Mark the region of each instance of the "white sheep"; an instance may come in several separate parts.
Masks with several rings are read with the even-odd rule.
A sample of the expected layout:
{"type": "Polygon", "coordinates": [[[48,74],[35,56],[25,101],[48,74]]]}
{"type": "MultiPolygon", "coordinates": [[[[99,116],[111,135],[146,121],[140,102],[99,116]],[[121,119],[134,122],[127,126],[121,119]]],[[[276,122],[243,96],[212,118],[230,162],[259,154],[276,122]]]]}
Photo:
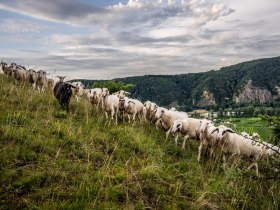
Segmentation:
{"type": "Polygon", "coordinates": [[[155,116],[156,110],[158,106],[157,107],[156,103],[150,101],[146,101],[144,104],[144,105],[146,109],[145,113],[146,112],[145,118],[151,121],[151,122],[155,122],[156,121],[155,116]]]}
{"type": "Polygon", "coordinates": [[[211,158],[214,150],[214,149],[217,145],[217,136],[218,132],[217,131],[217,127],[214,126],[212,121],[204,119],[202,119],[199,127],[197,130],[197,134],[199,137],[200,141],[200,145],[198,149],[198,154],[197,158],[198,162],[200,161],[201,157],[201,153],[204,146],[207,148],[210,148],[210,156],[211,158]]]}
{"type": "Polygon", "coordinates": [[[45,92],[44,91],[48,84],[47,77],[46,78],[47,73],[45,71],[41,70],[40,69],[37,73],[37,76],[36,85],[39,91],[45,92]]]}
{"type": "Polygon", "coordinates": [[[176,111],[178,110],[174,107],[172,107],[168,110],[175,111],[176,111]]]}
{"type": "Polygon", "coordinates": [[[146,107],[146,118],[149,119],[150,119],[150,111],[151,103],[153,102],[149,101],[146,101],[144,104],[145,109],[146,107]]]}
{"type": "Polygon", "coordinates": [[[72,82],[71,85],[76,87],[74,88],[72,88],[73,95],[74,95],[78,103],[79,101],[79,99],[83,96],[84,92],[84,85],[79,81],[77,82],[72,82]]]}
{"type": "Polygon", "coordinates": [[[54,80],[50,78],[47,78],[47,84],[48,88],[52,90],[54,87],[54,80]]]}
{"type": "Polygon", "coordinates": [[[173,136],[175,136],[174,141],[175,139],[175,144],[177,147],[178,133],[179,133],[184,136],[182,147],[184,150],[185,146],[186,140],[190,138],[197,138],[197,133],[196,131],[200,125],[201,121],[201,120],[193,118],[187,118],[185,119],[180,119],[174,120],[174,121],[171,126],[170,131],[173,136]]]}
{"type": "Polygon", "coordinates": [[[123,90],[121,90],[117,92],[114,94],[120,98],[118,99],[122,99],[131,94],[132,93],[127,92],[123,90]]]}
{"type": "Polygon", "coordinates": [[[28,77],[28,75],[25,67],[21,66],[17,66],[15,75],[16,74],[15,78],[20,81],[22,82],[26,82],[28,77]]]}
{"type": "MultiPolygon", "coordinates": [[[[129,99],[127,98],[124,102],[124,110],[128,115],[132,115],[132,119],[134,123],[136,118],[137,117],[140,122],[141,120],[141,119],[145,118],[144,113],[144,106],[142,102],[136,99],[129,99]]],[[[128,117],[130,123],[130,116],[129,118],[128,117]]]]}
{"type": "MultiPolygon", "coordinates": [[[[125,113],[126,115],[125,110],[125,105],[127,100],[128,102],[129,98],[127,97],[123,97],[125,98],[119,99],[119,110],[120,116],[123,122],[125,121],[125,113]]],[[[128,120],[130,121],[130,117],[131,116],[127,115],[128,116],[128,120]]]]}
{"type": "Polygon", "coordinates": [[[102,88],[102,93],[104,101],[104,105],[105,115],[108,120],[108,113],[110,113],[111,117],[109,121],[109,125],[112,119],[113,121],[115,116],[115,122],[117,125],[117,120],[119,108],[119,100],[118,96],[109,94],[109,90],[106,88],[102,88]]]}
{"type": "Polygon", "coordinates": [[[10,66],[9,68],[8,65],[8,64],[2,61],[0,64],[2,68],[2,72],[3,71],[5,75],[10,76],[12,76],[13,70],[14,69],[10,66]]]}
{"type": "Polygon", "coordinates": [[[87,96],[88,100],[90,101],[92,105],[95,105],[96,109],[102,111],[104,107],[103,99],[102,90],[101,88],[94,88],[89,90],[88,89],[87,96]]]}
{"type": "Polygon", "coordinates": [[[179,119],[184,119],[188,118],[187,112],[186,114],[185,112],[171,111],[161,107],[158,107],[155,112],[155,117],[157,120],[156,125],[156,129],[160,121],[165,130],[167,130],[166,135],[166,141],[168,137],[170,132],[172,123],[176,120],[179,119]]]}
{"type": "Polygon", "coordinates": [[[4,68],[3,63],[4,65],[3,59],[0,64],[0,74],[5,74],[4,69],[3,71],[4,68]]]}
{"type": "Polygon", "coordinates": [[[38,76],[36,71],[32,69],[29,69],[27,72],[27,79],[32,86],[34,90],[36,87],[36,83],[38,76]]]}
{"type": "Polygon", "coordinates": [[[252,139],[247,138],[234,132],[232,129],[225,127],[218,127],[217,130],[218,130],[217,139],[219,146],[221,149],[223,153],[223,157],[224,163],[224,165],[226,161],[225,154],[229,153],[233,156],[236,155],[240,157],[246,157],[251,158],[252,162],[247,169],[248,170],[252,168],[253,167],[255,167],[256,173],[258,177],[259,175],[258,165],[257,161],[263,157],[277,154],[278,153],[271,148],[275,147],[273,145],[266,142],[262,142],[252,139]]]}

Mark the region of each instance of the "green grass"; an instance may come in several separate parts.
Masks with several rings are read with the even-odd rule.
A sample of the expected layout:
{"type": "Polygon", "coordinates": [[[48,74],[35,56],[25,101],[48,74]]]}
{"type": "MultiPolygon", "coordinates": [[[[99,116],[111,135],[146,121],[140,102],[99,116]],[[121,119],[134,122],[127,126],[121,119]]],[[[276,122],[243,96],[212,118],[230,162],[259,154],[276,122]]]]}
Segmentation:
{"type": "Polygon", "coordinates": [[[239,133],[240,132],[244,131],[250,134],[254,133],[255,132],[259,134],[262,140],[267,141],[271,141],[273,137],[272,135],[273,135],[272,129],[269,127],[269,123],[268,122],[263,120],[259,117],[249,117],[245,118],[232,118],[228,120],[236,125],[236,129],[239,133]]]}
{"type": "Polygon", "coordinates": [[[51,92],[41,93],[34,91],[27,85],[20,85],[13,80],[0,75],[0,209],[143,209],[147,208],[156,209],[280,209],[280,190],[279,175],[274,173],[270,168],[271,164],[278,164],[265,160],[260,163],[261,178],[256,177],[254,171],[245,172],[243,169],[248,163],[243,161],[236,169],[230,163],[226,171],[221,169],[220,158],[209,160],[205,155],[201,164],[196,161],[198,142],[191,140],[186,150],[175,148],[173,141],[164,142],[165,134],[163,130],[157,130],[151,125],[147,123],[134,125],[124,124],[107,126],[102,116],[94,111],[88,102],[82,100],[79,104],[72,99],[69,114],[61,110],[51,92]]]}

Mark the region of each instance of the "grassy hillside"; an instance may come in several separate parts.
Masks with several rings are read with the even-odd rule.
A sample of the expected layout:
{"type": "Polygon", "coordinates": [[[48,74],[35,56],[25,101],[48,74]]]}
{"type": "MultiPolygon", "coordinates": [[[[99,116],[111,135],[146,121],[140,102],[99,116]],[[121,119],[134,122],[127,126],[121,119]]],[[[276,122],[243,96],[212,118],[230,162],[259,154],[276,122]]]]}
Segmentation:
{"type": "Polygon", "coordinates": [[[254,171],[244,172],[243,168],[249,165],[245,162],[241,162],[237,168],[229,164],[225,172],[220,166],[220,158],[209,160],[204,156],[201,165],[196,161],[198,142],[191,140],[186,150],[175,148],[173,141],[164,142],[164,131],[156,129],[147,123],[136,125],[123,124],[107,126],[102,116],[94,112],[89,104],[83,100],[79,103],[71,101],[71,111],[69,115],[60,110],[57,102],[50,92],[40,94],[28,86],[17,84],[14,80],[0,75],[0,209],[127,209],[242,209],[280,209],[280,176],[270,168],[280,166],[267,160],[260,163],[261,178],[256,177],[254,171]]]}

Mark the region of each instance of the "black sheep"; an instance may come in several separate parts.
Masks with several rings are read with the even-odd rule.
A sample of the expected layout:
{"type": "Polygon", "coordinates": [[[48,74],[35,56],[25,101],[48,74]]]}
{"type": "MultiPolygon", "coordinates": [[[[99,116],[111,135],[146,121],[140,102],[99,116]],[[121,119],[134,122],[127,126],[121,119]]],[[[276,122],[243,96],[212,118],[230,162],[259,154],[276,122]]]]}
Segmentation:
{"type": "Polygon", "coordinates": [[[60,80],[55,84],[54,91],[54,95],[58,101],[62,108],[67,110],[68,113],[69,111],[69,104],[72,94],[72,89],[70,88],[75,88],[74,86],[68,83],[64,82],[63,81],[65,77],[58,77],[60,80]]]}

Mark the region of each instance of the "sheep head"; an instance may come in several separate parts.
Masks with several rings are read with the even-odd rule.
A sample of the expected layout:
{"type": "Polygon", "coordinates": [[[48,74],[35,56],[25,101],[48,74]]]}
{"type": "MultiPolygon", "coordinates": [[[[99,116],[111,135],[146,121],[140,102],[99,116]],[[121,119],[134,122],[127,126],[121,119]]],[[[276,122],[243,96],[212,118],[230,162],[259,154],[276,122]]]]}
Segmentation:
{"type": "MultiPolygon", "coordinates": [[[[220,141],[229,133],[235,133],[235,131],[234,131],[230,128],[224,126],[220,126],[216,129],[218,129],[217,140],[220,141]]],[[[215,130],[212,132],[213,133],[215,130]]]]}
{"type": "Polygon", "coordinates": [[[172,123],[171,128],[171,132],[173,136],[178,132],[180,132],[182,130],[183,124],[182,120],[178,119],[180,120],[176,120],[172,123]]]}

